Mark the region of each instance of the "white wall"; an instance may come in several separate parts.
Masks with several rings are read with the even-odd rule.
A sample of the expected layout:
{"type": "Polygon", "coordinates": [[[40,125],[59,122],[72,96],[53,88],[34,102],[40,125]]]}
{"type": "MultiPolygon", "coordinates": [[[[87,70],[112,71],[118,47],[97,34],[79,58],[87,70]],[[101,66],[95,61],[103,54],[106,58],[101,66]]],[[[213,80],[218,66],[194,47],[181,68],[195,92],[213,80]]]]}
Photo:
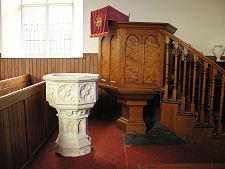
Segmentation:
{"type": "Polygon", "coordinates": [[[21,56],[21,10],[20,6],[21,0],[1,0],[2,18],[2,43],[2,49],[3,57],[6,53],[8,57],[17,57],[21,56]]]}
{"type": "Polygon", "coordinates": [[[93,53],[98,52],[98,38],[89,38],[90,34],[90,12],[103,7],[109,5],[128,15],[130,12],[130,21],[134,21],[139,22],[139,21],[150,22],[167,22],[178,28],[178,29],[175,35],[180,38],[187,43],[191,44],[195,48],[206,55],[212,55],[211,48],[213,45],[220,44],[225,46],[225,0],[120,0],[84,0],[84,53],[93,53]]]}
{"type": "MultiPolygon", "coordinates": [[[[84,0],[84,12],[83,34],[84,40],[83,53],[98,53],[98,38],[90,38],[90,12],[103,7],[109,5],[128,15],[130,12],[130,21],[134,21],[139,22],[139,21],[150,22],[167,22],[178,28],[178,29],[175,35],[191,45],[195,48],[206,55],[212,55],[211,48],[213,45],[220,44],[225,46],[225,0],[84,0]]],[[[21,57],[21,23],[20,4],[21,0],[1,0],[1,4],[2,22],[0,32],[2,28],[2,46],[3,54],[6,53],[8,57],[21,57]]],[[[76,27],[76,22],[74,26],[76,27]]],[[[0,46],[1,48],[1,41],[0,46]]]]}
{"type": "Polygon", "coordinates": [[[2,13],[1,2],[0,4],[0,53],[2,53],[2,37],[1,39],[2,35],[2,13]]]}

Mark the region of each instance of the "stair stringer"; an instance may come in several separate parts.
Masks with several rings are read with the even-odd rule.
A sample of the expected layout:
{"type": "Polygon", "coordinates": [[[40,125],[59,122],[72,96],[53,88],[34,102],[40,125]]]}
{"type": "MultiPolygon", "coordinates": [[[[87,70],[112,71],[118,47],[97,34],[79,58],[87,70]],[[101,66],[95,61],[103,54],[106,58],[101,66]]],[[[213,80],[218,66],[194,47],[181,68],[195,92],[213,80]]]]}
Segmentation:
{"type": "Polygon", "coordinates": [[[161,116],[161,121],[163,125],[173,132],[179,137],[189,144],[208,144],[206,145],[213,144],[225,144],[225,137],[223,138],[219,137],[221,138],[212,137],[211,135],[213,130],[212,126],[208,126],[206,125],[202,126],[200,125],[196,125],[195,120],[196,122],[196,117],[194,114],[188,113],[178,113],[180,112],[180,108],[181,102],[173,101],[163,101],[162,103],[161,116]]]}

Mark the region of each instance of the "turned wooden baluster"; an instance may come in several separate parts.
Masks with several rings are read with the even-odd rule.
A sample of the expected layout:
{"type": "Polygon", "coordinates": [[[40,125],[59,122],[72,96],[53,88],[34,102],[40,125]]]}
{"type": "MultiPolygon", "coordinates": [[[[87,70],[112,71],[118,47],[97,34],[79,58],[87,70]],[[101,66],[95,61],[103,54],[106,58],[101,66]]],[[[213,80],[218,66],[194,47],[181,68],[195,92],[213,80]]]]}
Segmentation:
{"type": "Polygon", "coordinates": [[[202,85],[201,87],[202,82],[201,84],[202,80],[202,70],[200,70],[199,75],[199,82],[198,87],[199,85],[198,90],[198,104],[197,108],[198,106],[197,112],[200,112],[201,108],[201,91],[202,87],[201,89],[202,85]]]}
{"type": "Polygon", "coordinates": [[[209,123],[210,117],[210,106],[211,102],[212,88],[212,80],[213,76],[212,78],[213,74],[212,76],[213,71],[213,67],[209,66],[208,71],[209,73],[207,75],[208,79],[207,84],[207,92],[206,97],[207,95],[206,100],[207,98],[207,104],[205,101],[205,109],[208,114],[207,115],[207,123],[209,123]]]}
{"type": "Polygon", "coordinates": [[[179,43],[175,42],[175,60],[174,75],[174,83],[173,92],[172,99],[175,100],[177,99],[177,88],[178,84],[177,86],[178,82],[178,44],[179,43]]]}
{"type": "Polygon", "coordinates": [[[186,104],[189,106],[190,106],[191,94],[191,84],[192,80],[191,82],[192,73],[191,75],[192,71],[192,61],[190,57],[189,58],[189,70],[188,74],[189,72],[188,83],[188,87],[187,96],[187,100],[186,104]]]}
{"type": "Polygon", "coordinates": [[[218,71],[214,68],[213,67],[212,83],[211,92],[210,107],[209,123],[209,124],[213,124],[214,123],[213,119],[214,120],[213,110],[214,108],[214,104],[215,90],[215,83],[217,72],[218,71]]]}
{"type": "MultiPolygon", "coordinates": [[[[202,68],[200,68],[199,73],[199,77],[198,92],[198,97],[197,106],[197,110],[198,114],[200,114],[201,108],[201,91],[202,77],[202,68]]],[[[196,122],[199,122],[199,118],[198,118],[196,122]]]]}
{"type": "Polygon", "coordinates": [[[223,133],[222,128],[223,127],[222,120],[223,112],[224,100],[224,96],[225,82],[225,76],[224,74],[222,78],[221,91],[220,106],[219,114],[218,127],[218,134],[222,134],[223,133]]]}
{"type": "Polygon", "coordinates": [[[187,50],[188,49],[184,48],[184,65],[183,78],[183,82],[182,97],[182,101],[181,110],[184,114],[185,113],[186,103],[186,85],[187,71],[187,50]]]}
{"type": "Polygon", "coordinates": [[[170,51],[169,46],[170,41],[169,37],[166,37],[166,66],[165,64],[166,68],[166,75],[165,80],[164,91],[165,89],[164,94],[164,100],[168,100],[169,88],[169,49],[170,51]]]}
{"type": "Polygon", "coordinates": [[[208,67],[208,63],[206,62],[204,62],[204,68],[203,77],[203,81],[202,96],[201,106],[200,117],[200,123],[204,123],[205,112],[204,110],[205,100],[206,86],[207,71],[208,67]]]}
{"type": "Polygon", "coordinates": [[[181,91],[182,93],[181,89],[182,91],[181,87],[182,81],[181,83],[182,77],[181,79],[182,67],[182,59],[181,55],[182,57],[182,52],[179,52],[179,73],[178,86],[178,93],[180,94],[181,91]]]}
{"type": "Polygon", "coordinates": [[[193,78],[193,82],[192,97],[191,108],[191,112],[194,113],[195,111],[195,101],[196,87],[196,83],[197,69],[197,64],[198,58],[195,54],[194,56],[194,67],[193,78]]]}

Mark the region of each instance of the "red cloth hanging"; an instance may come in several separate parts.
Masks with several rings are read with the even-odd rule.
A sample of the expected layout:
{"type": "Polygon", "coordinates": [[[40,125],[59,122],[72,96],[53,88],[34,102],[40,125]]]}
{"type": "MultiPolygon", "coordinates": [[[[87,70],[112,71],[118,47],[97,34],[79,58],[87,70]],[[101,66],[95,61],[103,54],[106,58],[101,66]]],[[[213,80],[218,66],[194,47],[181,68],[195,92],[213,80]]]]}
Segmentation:
{"type": "Polygon", "coordinates": [[[126,15],[113,8],[110,6],[106,6],[106,7],[93,11],[91,11],[91,33],[90,37],[96,37],[107,36],[108,34],[108,23],[109,19],[111,21],[128,22],[129,22],[129,17],[126,15]]]}

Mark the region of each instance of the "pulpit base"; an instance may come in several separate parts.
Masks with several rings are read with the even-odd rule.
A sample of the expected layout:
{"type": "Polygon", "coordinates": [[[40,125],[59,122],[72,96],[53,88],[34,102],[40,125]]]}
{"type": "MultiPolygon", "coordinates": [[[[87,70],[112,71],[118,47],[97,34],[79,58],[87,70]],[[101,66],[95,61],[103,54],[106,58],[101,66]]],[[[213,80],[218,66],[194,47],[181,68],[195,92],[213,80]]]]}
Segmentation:
{"type": "Polygon", "coordinates": [[[109,93],[111,95],[117,98],[117,102],[121,104],[122,109],[122,113],[121,117],[117,120],[117,127],[122,130],[128,134],[145,134],[146,132],[146,125],[143,118],[143,107],[147,105],[147,101],[150,100],[154,99],[155,96],[160,94],[163,91],[159,89],[141,89],[143,88],[134,89],[120,88],[113,86],[108,85],[103,83],[99,83],[99,86],[109,93]]]}
{"type": "Polygon", "coordinates": [[[143,107],[147,105],[147,101],[139,101],[121,100],[119,99],[117,100],[120,104],[121,102],[122,109],[122,113],[121,117],[117,120],[117,127],[122,130],[128,134],[145,134],[146,132],[146,125],[143,119],[143,107]]]}

